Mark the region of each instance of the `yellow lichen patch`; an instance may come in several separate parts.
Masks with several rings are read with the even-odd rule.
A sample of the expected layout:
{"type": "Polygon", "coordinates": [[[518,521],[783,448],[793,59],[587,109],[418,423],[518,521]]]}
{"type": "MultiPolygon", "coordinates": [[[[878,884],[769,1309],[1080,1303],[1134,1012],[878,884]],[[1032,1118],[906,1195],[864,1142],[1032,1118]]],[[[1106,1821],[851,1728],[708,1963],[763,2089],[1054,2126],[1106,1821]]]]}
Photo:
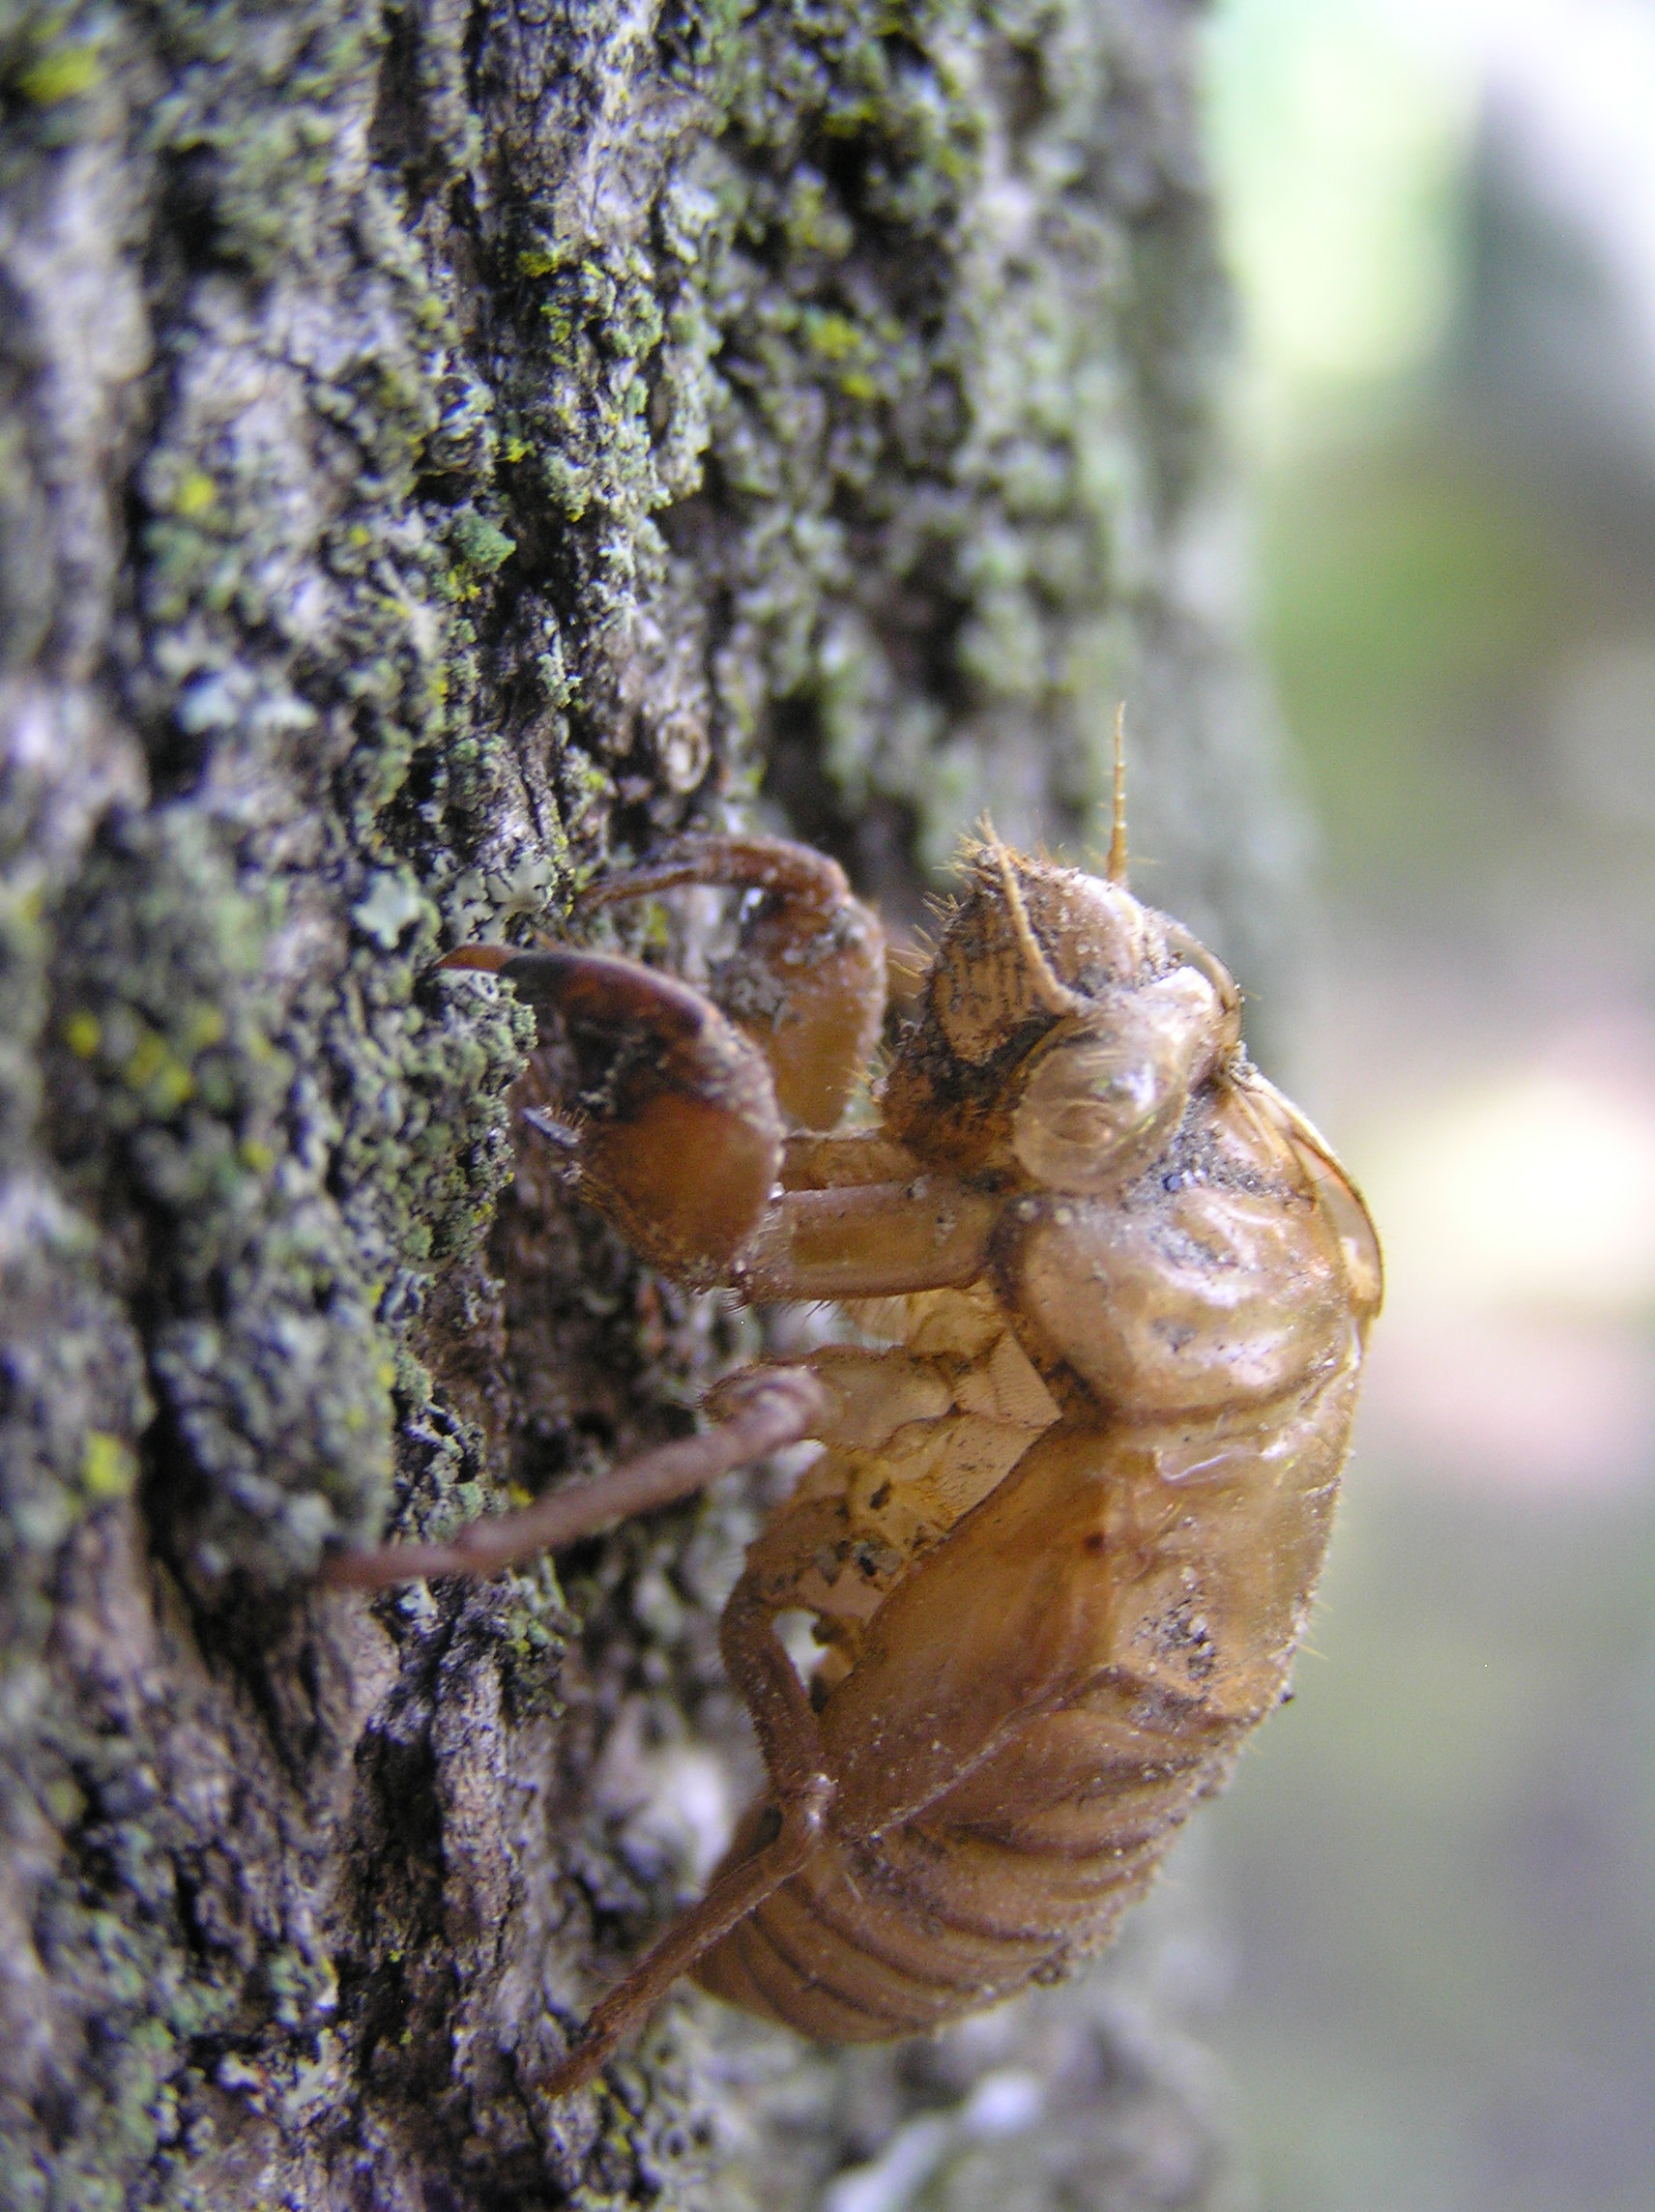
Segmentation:
{"type": "Polygon", "coordinates": [[[175,1111],[192,1096],[195,1087],[192,1071],[175,1056],[164,1038],[153,1031],[145,1031],[122,1069],[123,1079],[131,1090],[141,1093],[148,1110],[163,1116],[175,1111]]]}
{"type": "Polygon", "coordinates": [[[214,480],[202,470],[189,471],[183,477],[174,495],[173,508],[177,514],[187,519],[194,519],[203,515],[215,505],[218,494],[214,480]]]}
{"type": "Polygon", "coordinates": [[[80,1474],[81,1487],[91,1499],[101,1501],[130,1496],[136,1482],[138,1469],[135,1455],[122,1439],[109,1433],[96,1430],[88,1433],[82,1456],[80,1474]]]}
{"type": "Polygon", "coordinates": [[[14,79],[20,93],[37,106],[51,106],[83,96],[101,83],[104,71],[97,45],[90,44],[66,44],[41,56],[14,79]]]}
{"type": "Polygon", "coordinates": [[[217,1006],[201,1005],[192,1010],[184,1028],[182,1041],[186,1050],[193,1054],[206,1050],[221,1042],[226,1033],[226,1021],[223,1011],[217,1006]]]}

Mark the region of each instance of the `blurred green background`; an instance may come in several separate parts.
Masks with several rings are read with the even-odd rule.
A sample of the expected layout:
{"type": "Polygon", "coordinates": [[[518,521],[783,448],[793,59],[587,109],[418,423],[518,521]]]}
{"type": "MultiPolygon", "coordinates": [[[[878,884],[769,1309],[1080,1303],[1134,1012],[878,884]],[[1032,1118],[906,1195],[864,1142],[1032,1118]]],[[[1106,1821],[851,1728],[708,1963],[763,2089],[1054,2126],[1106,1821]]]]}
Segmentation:
{"type": "Polygon", "coordinates": [[[1203,1837],[1234,1953],[1217,2032],[1240,2086],[1258,2212],[1648,2212],[1655,2203],[1655,0],[1221,0],[1208,38],[1210,123],[1249,356],[1234,424],[1256,516],[1256,626],[1323,846],[1321,978],[1293,1081],[1367,1188],[1387,1245],[1391,1287],[1332,1565],[1292,1705],[1265,1729],[1203,1837]]]}

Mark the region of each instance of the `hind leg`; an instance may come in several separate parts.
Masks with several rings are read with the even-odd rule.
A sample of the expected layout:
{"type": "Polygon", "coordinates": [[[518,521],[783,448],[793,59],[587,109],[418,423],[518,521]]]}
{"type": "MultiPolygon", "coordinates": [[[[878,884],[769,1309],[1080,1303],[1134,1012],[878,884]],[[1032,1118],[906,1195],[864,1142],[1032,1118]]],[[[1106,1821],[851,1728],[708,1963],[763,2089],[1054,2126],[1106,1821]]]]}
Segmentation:
{"type": "Polygon", "coordinates": [[[815,1786],[783,1798],[770,1834],[751,1854],[720,1872],[698,1904],[684,1911],[624,1979],[594,2009],[580,2043],[540,2084],[550,2096],[566,2095],[590,2082],[627,2033],[642,2024],[675,1983],[703,1955],[804,1864],[817,1843],[831,1791],[826,1777],[815,1777],[815,1786]]]}
{"type": "Polygon", "coordinates": [[[592,2079],[625,2035],[642,2023],[679,1978],[805,1864],[821,1838],[833,1795],[833,1782],[826,1770],[815,1713],[791,1659],[773,1629],[775,1614],[788,1609],[832,1516],[809,1507],[787,1516],[759,1538],[720,1623],[720,1643],[729,1674],[752,1716],[769,1784],[769,1799],[745,1824],[745,1848],[721,1865],[701,1902],[682,1914],[623,1981],[595,2008],[582,2041],[542,2084],[551,2095],[565,2095],[592,2079]]]}

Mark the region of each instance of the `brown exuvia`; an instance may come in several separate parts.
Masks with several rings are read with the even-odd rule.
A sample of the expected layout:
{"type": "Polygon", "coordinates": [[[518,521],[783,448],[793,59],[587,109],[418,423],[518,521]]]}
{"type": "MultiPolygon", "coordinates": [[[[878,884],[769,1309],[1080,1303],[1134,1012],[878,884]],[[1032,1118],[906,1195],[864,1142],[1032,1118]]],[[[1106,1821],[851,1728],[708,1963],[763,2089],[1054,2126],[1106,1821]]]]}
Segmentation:
{"type": "Polygon", "coordinates": [[[545,2088],[580,2085],[682,1972],[726,2000],[825,2041],[880,2040],[925,2031],[1069,1968],[1107,1942],[1196,1801],[1222,1783],[1242,1738],[1282,1698],[1325,1546],[1381,1264],[1364,1204],[1322,1139],[1244,1057],[1234,983],[1189,932],[1130,895],[1118,817],[1107,881],[986,841],[966,850],[965,880],[866,1124],[834,1130],[881,1031],[886,965],[880,927],[828,859],[773,839],[693,838],[596,891],[601,902],[697,882],[746,889],[742,942],[707,995],[633,962],[573,948],[461,947],[444,965],[491,971],[562,1020],[582,1073],[579,1131],[540,1119],[641,1256],[685,1282],[733,1284],[753,1299],[845,1299],[869,1341],[742,1373],[715,1392],[709,1431],[441,1544],[336,1556],[328,1579],[369,1588],[425,1574],[483,1571],[677,1495],[784,1442],[810,1437],[827,1447],[754,1544],[721,1622],[725,1662],[752,1715],[769,1779],[707,1891],[608,1997],[545,2088]],[[774,1629],[780,1614],[809,1613],[825,1653],[807,1690],[774,1629]]]}

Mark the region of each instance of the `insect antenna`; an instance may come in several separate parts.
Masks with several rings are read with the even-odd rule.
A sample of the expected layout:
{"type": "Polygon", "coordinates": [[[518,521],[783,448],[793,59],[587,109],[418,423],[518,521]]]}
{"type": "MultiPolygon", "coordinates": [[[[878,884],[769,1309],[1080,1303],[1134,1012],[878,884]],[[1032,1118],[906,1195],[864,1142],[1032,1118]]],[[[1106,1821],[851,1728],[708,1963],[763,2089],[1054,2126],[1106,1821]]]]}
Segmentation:
{"type": "Polygon", "coordinates": [[[1128,888],[1128,859],[1125,803],[1124,723],[1124,700],[1118,704],[1114,727],[1114,766],[1112,831],[1106,865],[1107,882],[1123,889],[1128,888]]]}

